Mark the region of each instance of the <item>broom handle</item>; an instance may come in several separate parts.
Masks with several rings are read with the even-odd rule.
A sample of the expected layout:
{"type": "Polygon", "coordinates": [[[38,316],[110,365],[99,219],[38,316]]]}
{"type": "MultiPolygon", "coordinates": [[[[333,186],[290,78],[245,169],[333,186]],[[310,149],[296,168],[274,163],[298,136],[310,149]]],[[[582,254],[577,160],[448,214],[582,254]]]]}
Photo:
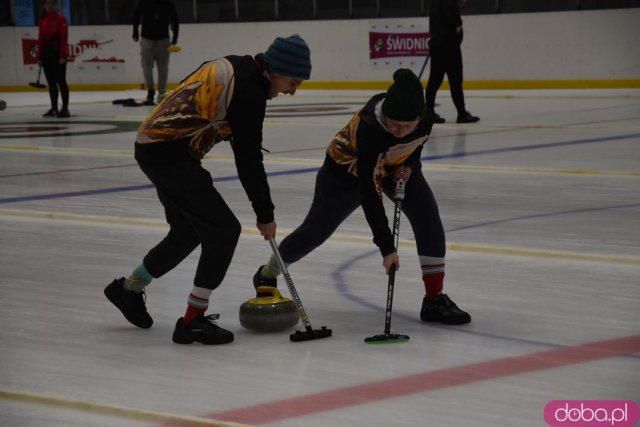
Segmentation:
{"type": "Polygon", "coordinates": [[[429,62],[430,57],[430,53],[427,53],[426,59],[425,60],[418,75],[418,80],[420,80],[428,62],[429,62]]]}
{"type": "Polygon", "coordinates": [[[270,237],[269,240],[274,256],[279,267],[284,277],[290,292],[298,309],[301,318],[307,330],[312,330],[311,324],[305,311],[300,298],[294,286],[293,282],[286,266],[282,258],[277,245],[275,241],[274,237],[270,237]]]}
{"type": "MultiPolygon", "coordinates": [[[[401,179],[397,181],[395,191],[395,204],[393,224],[393,229],[395,249],[397,254],[399,242],[399,234],[400,216],[402,200],[404,199],[405,191],[405,181],[401,179]]],[[[385,318],[385,335],[389,335],[390,333],[393,298],[395,279],[396,265],[392,264],[390,268],[388,283],[387,304],[385,318]]]]}

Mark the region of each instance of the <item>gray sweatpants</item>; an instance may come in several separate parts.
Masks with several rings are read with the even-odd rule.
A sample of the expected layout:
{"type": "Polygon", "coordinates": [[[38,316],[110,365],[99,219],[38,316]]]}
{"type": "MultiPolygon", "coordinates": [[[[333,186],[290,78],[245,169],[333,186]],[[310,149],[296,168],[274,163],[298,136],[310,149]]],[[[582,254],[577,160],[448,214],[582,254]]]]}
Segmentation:
{"type": "Polygon", "coordinates": [[[158,88],[161,93],[166,90],[168,77],[168,69],[170,53],[167,49],[170,45],[170,39],[150,40],[152,39],[140,38],[140,47],[141,61],[145,83],[148,90],[154,88],[153,73],[154,61],[157,65],[158,73],[158,88]]]}

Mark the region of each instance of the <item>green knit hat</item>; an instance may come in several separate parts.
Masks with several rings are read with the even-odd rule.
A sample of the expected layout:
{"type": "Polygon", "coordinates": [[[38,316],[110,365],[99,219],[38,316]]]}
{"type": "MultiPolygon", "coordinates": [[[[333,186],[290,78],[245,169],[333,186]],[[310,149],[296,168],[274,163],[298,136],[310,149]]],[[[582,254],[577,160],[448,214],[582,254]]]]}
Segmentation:
{"type": "Polygon", "coordinates": [[[425,107],[425,100],[422,86],[417,76],[410,69],[397,69],[393,75],[394,82],[388,89],[382,105],[382,111],[385,116],[391,119],[401,121],[411,121],[420,118],[424,115],[425,107]]]}

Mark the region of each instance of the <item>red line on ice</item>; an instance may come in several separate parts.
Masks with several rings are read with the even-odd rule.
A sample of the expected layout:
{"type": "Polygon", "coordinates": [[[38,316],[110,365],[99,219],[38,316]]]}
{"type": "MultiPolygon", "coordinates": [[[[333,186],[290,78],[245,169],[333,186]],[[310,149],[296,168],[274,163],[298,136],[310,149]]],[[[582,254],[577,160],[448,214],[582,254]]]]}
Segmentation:
{"type": "Polygon", "coordinates": [[[640,352],[640,334],[610,340],[504,358],[455,367],[341,388],[292,398],[208,414],[206,418],[250,424],[262,424],[289,419],[401,397],[441,389],[469,384],[526,373],[546,370],[640,352]]]}

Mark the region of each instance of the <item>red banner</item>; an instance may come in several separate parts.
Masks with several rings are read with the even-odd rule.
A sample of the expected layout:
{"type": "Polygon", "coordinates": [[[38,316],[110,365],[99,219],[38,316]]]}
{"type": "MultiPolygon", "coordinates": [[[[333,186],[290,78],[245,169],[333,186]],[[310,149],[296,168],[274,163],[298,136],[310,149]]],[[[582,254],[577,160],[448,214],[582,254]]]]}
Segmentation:
{"type": "Polygon", "coordinates": [[[37,57],[37,39],[24,39],[23,37],[22,41],[23,65],[38,64],[37,57]]]}
{"type": "Polygon", "coordinates": [[[425,57],[428,53],[428,42],[430,37],[430,33],[404,33],[396,32],[392,33],[386,32],[369,32],[369,43],[370,59],[405,57],[425,57]]]}
{"type": "MultiPolygon", "coordinates": [[[[82,62],[114,62],[121,63],[125,62],[124,59],[120,59],[113,56],[103,58],[98,56],[101,46],[113,42],[113,40],[102,41],[92,40],[81,40],[77,43],[69,43],[67,57],[68,62],[74,62],[77,57],[83,55],[86,51],[94,50],[95,52],[93,57],[88,59],[83,59],[82,62]]],[[[37,39],[22,38],[23,65],[37,64],[37,39]]]]}

